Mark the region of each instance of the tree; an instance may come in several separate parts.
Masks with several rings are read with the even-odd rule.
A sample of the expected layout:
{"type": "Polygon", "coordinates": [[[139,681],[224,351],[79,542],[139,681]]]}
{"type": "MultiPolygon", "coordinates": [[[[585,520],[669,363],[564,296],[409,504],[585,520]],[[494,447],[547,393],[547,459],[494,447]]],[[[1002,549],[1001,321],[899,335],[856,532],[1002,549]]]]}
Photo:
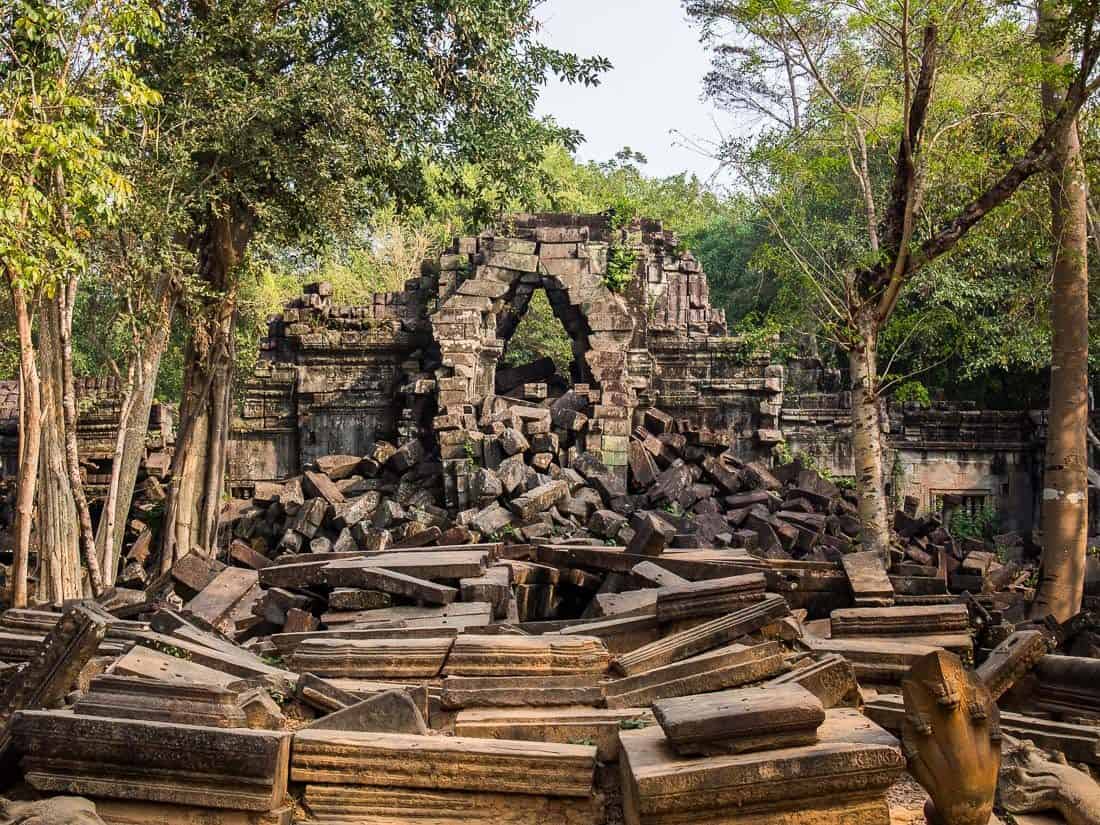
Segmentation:
{"type": "Polygon", "coordinates": [[[1100,45],[1094,28],[1095,2],[1077,3],[1069,19],[1080,43],[1079,59],[1056,111],[1035,133],[1014,132],[1017,122],[1003,106],[1029,77],[1029,54],[1022,27],[996,7],[981,4],[804,2],[791,4],[762,0],[687,2],[689,14],[702,21],[719,16],[750,39],[760,27],[788,33],[795,46],[794,61],[813,82],[806,115],[810,124],[797,133],[780,123],[751,146],[727,145],[724,158],[741,163],[747,185],[754,187],[776,237],[802,273],[805,288],[813,291],[828,333],[847,356],[852,393],[853,449],[864,547],[885,552],[889,540],[879,405],[885,389],[880,373],[880,338],[908,287],[1053,159],[1058,137],[1100,82],[1094,76],[1100,45]],[[791,187],[775,186],[785,178],[846,196],[829,222],[808,222],[805,203],[791,187]],[[960,130],[998,128],[1006,137],[1000,150],[969,157],[952,153],[948,138],[960,130]],[[974,189],[959,192],[957,165],[977,165],[983,170],[974,189]],[[807,30],[830,33],[827,40],[815,44],[802,35],[807,30]]]}
{"type": "Polygon", "coordinates": [[[72,360],[72,320],[78,278],[86,263],[84,247],[93,226],[109,220],[131,192],[109,140],[111,130],[125,130],[157,97],[131,73],[130,56],[138,43],[154,36],[159,20],[143,0],[46,2],[42,0],[14,0],[0,14],[0,263],[11,294],[19,340],[21,392],[19,469],[12,604],[25,606],[35,490],[39,493],[39,596],[55,603],[82,595],[80,552],[85,556],[91,590],[97,594],[101,586],[89,508],[84,492],[76,449],[76,415],[72,360]],[[38,319],[38,341],[34,335],[35,315],[38,319]]]}
{"type": "Polygon", "coordinates": [[[193,331],[187,345],[177,447],[172,463],[161,550],[162,567],[195,548],[213,550],[222,496],[241,280],[253,240],[296,246],[351,231],[379,206],[416,204],[426,196],[428,172],[435,169],[462,186],[461,164],[475,163],[497,194],[517,188],[551,141],[576,142],[576,134],[531,117],[539,86],[551,71],[572,82],[593,83],[608,64],[600,58],[583,60],[538,44],[533,0],[401,2],[386,0],[335,0],[325,3],[252,0],[230,4],[191,0],[170,0],[163,7],[168,29],[161,45],[143,55],[142,76],[164,95],[162,142],[180,185],[170,194],[187,220],[180,242],[194,255],[194,268],[206,292],[185,310],[193,331]]]}
{"type": "MultiPolygon", "coordinates": [[[[1080,611],[1084,590],[1088,524],[1088,354],[1089,350],[1088,217],[1087,183],[1076,118],[1063,125],[1055,136],[1050,167],[1050,187],[1054,274],[1052,303],[1053,333],[1049,408],[1041,512],[1043,539],[1042,578],[1031,613],[1038,617],[1052,613],[1058,621],[1066,621],[1080,611]]],[[[1072,46],[1068,38],[1066,10],[1058,0],[1040,0],[1038,7],[1038,36],[1047,70],[1042,81],[1042,105],[1048,118],[1054,120],[1069,90],[1065,71],[1070,64],[1072,46]]]]}

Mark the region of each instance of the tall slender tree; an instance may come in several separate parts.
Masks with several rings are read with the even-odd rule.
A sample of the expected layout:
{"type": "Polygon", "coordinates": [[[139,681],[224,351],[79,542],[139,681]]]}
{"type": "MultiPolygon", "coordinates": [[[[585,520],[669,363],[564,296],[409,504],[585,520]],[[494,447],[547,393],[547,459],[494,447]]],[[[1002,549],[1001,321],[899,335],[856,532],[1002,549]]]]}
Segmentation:
{"type": "MultiPolygon", "coordinates": [[[[1054,138],[1050,167],[1053,268],[1052,317],[1053,337],[1049,408],[1041,506],[1041,526],[1043,538],[1042,577],[1032,612],[1035,616],[1053,615],[1063,622],[1080,612],[1084,589],[1088,518],[1088,415],[1089,411],[1088,196],[1086,175],[1076,119],[1065,124],[1054,138]]],[[[1049,119],[1054,120],[1068,93],[1068,72],[1072,59],[1071,30],[1065,5],[1057,0],[1041,0],[1038,5],[1038,36],[1046,69],[1041,83],[1043,109],[1049,119]]]]}
{"type": "MultiPolygon", "coordinates": [[[[1076,1],[1066,18],[1078,45],[1076,64],[1067,67],[1064,91],[1047,121],[1025,141],[1013,159],[1005,160],[1003,146],[987,151],[977,187],[952,201],[929,203],[930,169],[950,169],[950,146],[941,138],[973,124],[1016,119],[980,84],[975,90],[972,77],[993,80],[988,59],[1021,60],[1005,48],[1026,51],[1022,29],[1005,20],[996,7],[979,2],[941,3],[936,0],[853,4],[823,0],[788,3],[771,0],[685,0],[690,15],[701,21],[719,17],[740,34],[768,46],[756,31],[785,31],[794,45],[793,58],[811,83],[806,114],[813,126],[796,133],[783,123],[763,133],[746,154],[739,144],[724,147],[726,159],[743,167],[745,183],[756,188],[774,233],[800,269],[823,314],[824,327],[847,357],[851,384],[853,451],[864,548],[884,552],[889,543],[888,504],[884,489],[884,450],[880,408],[884,388],[878,343],[903,293],[920,273],[955,248],[970,231],[1009,200],[1024,183],[1047,168],[1056,154],[1056,141],[1100,83],[1095,75],[1100,51],[1095,0],[1076,1]],[[847,173],[860,212],[859,225],[838,214],[809,227],[798,200],[774,198],[775,165],[808,156],[838,176],[847,173]],[[809,41],[803,31],[828,32],[825,42],[809,41]]],[[[813,185],[838,187],[836,181],[818,182],[813,185]]],[[[955,189],[959,181],[942,174],[955,189]]]]}
{"type": "Polygon", "coordinates": [[[78,279],[86,263],[85,246],[93,228],[110,219],[132,190],[109,141],[112,130],[123,130],[156,100],[156,95],[134,76],[130,62],[136,43],[153,37],[160,20],[144,0],[14,0],[0,9],[0,264],[12,297],[20,343],[21,408],[13,603],[22,606],[28,601],[27,576],[34,501],[39,492],[39,597],[56,603],[82,595],[81,552],[86,560],[90,588],[97,593],[101,585],[90,516],[76,452],[76,413],[72,361],[72,311],[78,279]]]}

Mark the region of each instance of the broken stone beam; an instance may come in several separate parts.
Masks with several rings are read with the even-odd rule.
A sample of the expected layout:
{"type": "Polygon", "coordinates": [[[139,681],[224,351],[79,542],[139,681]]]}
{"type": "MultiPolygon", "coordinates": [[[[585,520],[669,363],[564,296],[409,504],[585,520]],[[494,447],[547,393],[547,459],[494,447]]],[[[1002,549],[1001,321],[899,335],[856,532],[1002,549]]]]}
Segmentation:
{"type": "Polygon", "coordinates": [[[654,615],[637,615],[584,622],[559,630],[560,635],[576,635],[591,636],[602,639],[612,656],[622,655],[661,638],[660,625],[654,615]]]}
{"type": "Polygon", "coordinates": [[[99,798],[94,799],[95,812],[101,821],[110,825],[292,825],[294,806],[288,801],[278,808],[267,812],[245,811],[206,808],[195,805],[179,805],[154,802],[99,798]]]}
{"type": "Polygon", "coordinates": [[[401,573],[372,566],[371,560],[355,559],[334,560],[323,569],[321,574],[323,583],[330,587],[345,587],[376,591],[432,604],[445,605],[454,602],[459,592],[454,588],[438,584],[401,573]]]}
{"type": "Polygon", "coordinates": [[[443,825],[572,825],[592,825],[603,820],[603,799],[596,794],[587,798],[508,793],[379,787],[359,785],[306,784],[303,802],[318,823],[372,823],[376,825],[396,825],[415,821],[443,825]]]}
{"type": "Polygon", "coordinates": [[[511,509],[520,519],[527,520],[547,510],[566,497],[569,493],[569,485],[565,480],[559,479],[540,486],[513,499],[508,505],[511,509]]]}
{"type": "Polygon", "coordinates": [[[877,608],[857,608],[834,610],[831,615],[831,628],[833,637],[882,636],[908,636],[965,633],[969,631],[969,614],[966,606],[961,604],[924,605],[877,608]]]}
{"type": "Polygon", "coordinates": [[[655,723],[649,709],[639,708],[610,709],[572,706],[550,708],[473,708],[460,711],[455,718],[455,735],[465,737],[518,740],[567,744],[580,741],[594,742],[597,749],[597,759],[604,763],[618,762],[620,729],[645,727],[655,723]]]}
{"type": "Polygon", "coordinates": [[[625,676],[634,675],[684,659],[726,644],[790,614],[786,601],[781,596],[769,595],[764,600],[730,614],[656,641],[614,659],[612,666],[616,672],[625,676]]]}
{"type": "Polygon", "coordinates": [[[995,702],[1020,679],[1027,674],[1048,651],[1048,642],[1039,630],[1025,630],[1015,632],[993,649],[977,671],[977,676],[989,690],[992,698],[995,702]]]}
{"type": "Polygon", "coordinates": [[[22,765],[26,782],[38,791],[254,811],[269,811],[278,808],[286,797],[290,734],[284,732],[216,728],[76,715],[67,711],[20,711],[13,720],[15,746],[24,754],[22,765]]]}
{"type": "Polygon", "coordinates": [[[275,564],[259,571],[259,582],[263,588],[307,588],[322,584],[323,580],[323,570],[332,560],[321,560],[280,564],[275,564]]]}
{"type": "Polygon", "coordinates": [[[512,574],[510,566],[498,565],[488,569],[483,576],[463,579],[459,581],[459,589],[463,602],[485,602],[493,605],[493,613],[495,618],[505,618],[507,614],[507,604],[512,592],[511,587],[512,574]]]}
{"type": "Polygon", "coordinates": [[[291,666],[299,672],[310,672],[322,677],[333,678],[374,679],[401,678],[433,678],[439,675],[453,642],[452,638],[402,638],[398,639],[313,639],[305,641],[297,647],[290,660],[291,666]]]}
{"type": "Polygon", "coordinates": [[[192,599],[183,606],[186,612],[205,621],[214,627],[224,621],[245,596],[259,582],[257,570],[229,567],[222,571],[192,599]]]}
{"type": "Polygon", "coordinates": [[[449,676],[523,676],[591,674],[602,675],[606,673],[610,657],[604,644],[600,639],[577,636],[551,636],[481,635],[463,634],[455,640],[443,673],[449,676]]]}
{"type": "Polygon", "coordinates": [[[457,581],[464,578],[473,578],[482,575],[491,555],[489,551],[476,550],[474,551],[424,551],[384,553],[370,558],[371,565],[378,568],[395,571],[417,578],[435,581],[457,581]]]}
{"type": "Polygon", "coordinates": [[[136,646],[114,662],[111,672],[123,676],[130,676],[153,680],[159,680],[173,684],[193,684],[212,685],[224,687],[239,681],[241,677],[150,648],[136,646]]]}
{"type": "Polygon", "coordinates": [[[705,822],[709,825],[799,825],[803,823],[859,823],[863,825],[891,825],[885,792],[901,776],[906,764],[896,739],[856,711],[844,709],[828,711],[816,744],[778,751],[696,758],[678,757],[670,748],[660,727],[621,732],[621,764],[625,825],[669,825],[686,822],[705,822]]]}
{"type": "Polygon", "coordinates": [[[822,703],[825,708],[846,707],[859,708],[862,702],[859,686],[852,664],[841,655],[828,654],[815,661],[797,664],[794,669],[771,680],[768,684],[775,686],[797,684],[813,693],[822,703]]]}
{"type": "Polygon", "coordinates": [[[605,683],[605,701],[608,708],[645,707],[660,699],[680,697],[733,688],[771,678],[787,669],[782,649],[776,641],[749,647],[733,644],[681,661],[621,679],[605,683]]]}
{"type": "Polygon", "coordinates": [[[799,685],[792,684],[781,686],[758,686],[694,696],[660,700],[653,704],[653,713],[671,748],[682,756],[742,753],[810,745],[817,741],[817,731],[825,719],[825,710],[817,697],[799,685]]]}
{"type": "Polygon", "coordinates": [[[307,471],[303,475],[302,481],[303,489],[308,497],[324,499],[330,505],[345,503],[345,497],[330,478],[322,473],[307,471]]]}
{"type": "Polygon", "coordinates": [[[354,705],[359,701],[355,694],[350,693],[312,673],[304,673],[299,678],[295,692],[295,698],[313,708],[325,713],[330,714],[354,705]]]}
{"type": "Polygon", "coordinates": [[[874,550],[844,555],[841,561],[849,580],[856,607],[879,607],[893,605],[894,591],[886,570],[881,554],[874,550]]]}
{"type": "Polygon", "coordinates": [[[92,679],[88,690],[74,703],[73,710],[78,715],[205,726],[219,728],[248,728],[247,719],[237,702],[238,692],[214,685],[165,682],[142,678],[103,674],[92,679]]]}
{"type": "MultiPolygon", "coordinates": [[[[78,604],[65,612],[49,631],[37,654],[24,669],[11,678],[0,692],[0,729],[13,712],[26,708],[50,708],[59,705],[73,687],[79,674],[96,654],[108,631],[110,617],[98,607],[78,604]]],[[[0,751],[4,741],[0,736],[0,751]]]]}
{"type": "Polygon", "coordinates": [[[295,734],[291,779],[296,782],[376,786],[390,788],[428,788],[434,791],[453,790],[575,797],[589,797],[592,793],[596,748],[591,746],[453,737],[319,731],[306,729],[295,734]]]}
{"type": "Polygon", "coordinates": [[[724,578],[707,580],[662,588],[658,591],[656,607],[658,619],[664,623],[683,619],[725,615],[765,598],[766,579],[763,573],[751,573],[724,578]]]}
{"type": "Polygon", "coordinates": [[[558,706],[581,705],[597,706],[603,702],[603,692],[599,682],[599,677],[594,674],[576,676],[539,676],[475,677],[447,676],[442,683],[441,701],[444,708],[457,709],[472,707],[558,706]]]}

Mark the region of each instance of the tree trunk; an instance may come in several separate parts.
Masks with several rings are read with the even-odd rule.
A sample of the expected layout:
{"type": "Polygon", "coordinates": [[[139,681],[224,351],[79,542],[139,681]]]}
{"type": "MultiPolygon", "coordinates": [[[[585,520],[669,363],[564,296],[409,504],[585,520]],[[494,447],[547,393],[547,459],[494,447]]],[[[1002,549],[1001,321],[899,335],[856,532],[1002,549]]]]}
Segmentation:
{"type": "Polygon", "coordinates": [[[227,209],[228,215],[212,218],[198,246],[199,267],[202,278],[215,295],[205,318],[198,322],[187,347],[184,391],[180,414],[180,432],[172,462],[161,548],[161,570],[169,569],[176,559],[196,549],[205,554],[215,553],[217,530],[223,496],[234,360],[233,336],[236,319],[237,268],[252,234],[252,219],[245,209],[227,209]]]}
{"type": "Polygon", "coordinates": [[[113,585],[117,577],[127,519],[130,509],[137,478],[145,451],[148,425],[161,360],[166,349],[177,297],[176,291],[171,287],[171,275],[166,272],[161,275],[154,293],[155,312],[150,335],[132,357],[127,373],[127,382],[113,458],[111,479],[96,537],[96,544],[106,586],[113,585]]]}
{"type": "Polygon", "coordinates": [[[24,290],[16,285],[9,272],[9,285],[13,304],[20,350],[20,389],[19,460],[15,509],[15,537],[12,573],[11,607],[22,608],[28,606],[28,578],[34,505],[40,462],[42,438],[42,413],[39,376],[33,340],[31,311],[24,290]]]}
{"type": "Polygon", "coordinates": [[[862,550],[875,550],[885,554],[890,541],[886,502],[883,485],[884,467],[882,436],[879,408],[877,364],[877,327],[871,318],[861,317],[859,321],[860,341],[849,350],[852,393],[852,446],[857,488],[859,514],[861,521],[862,550]]]}
{"type": "Polygon", "coordinates": [[[79,543],[79,525],[66,456],[65,431],[65,417],[61,395],[63,367],[60,342],[57,337],[57,301],[44,301],[41,308],[39,331],[42,368],[41,392],[42,404],[42,463],[40,467],[38,521],[39,571],[38,594],[40,600],[59,605],[65,600],[82,598],[83,590],[79,543]]]}
{"type": "MultiPolygon", "coordinates": [[[[1088,306],[1087,233],[1088,211],[1087,187],[1076,121],[1056,138],[1051,174],[1052,235],[1054,240],[1054,264],[1052,306],[1053,336],[1049,412],[1041,509],[1041,526],[1043,537],[1042,579],[1031,613],[1037,618],[1051,613],[1059,621],[1065,621],[1081,611],[1086,564],[1088,499],[1087,472],[1088,390],[1088,306]]],[[[1063,68],[1071,60],[1061,27],[1062,8],[1057,2],[1039,2],[1039,37],[1047,67],[1063,68]]],[[[1042,87],[1043,107],[1049,117],[1055,112],[1065,92],[1055,71],[1048,71],[1042,87]]]]}
{"type": "Polygon", "coordinates": [[[77,419],[74,377],[72,363],[72,321],[77,283],[76,275],[71,275],[65,283],[59,286],[56,298],[52,301],[49,313],[51,324],[57,325],[52,333],[59,345],[61,386],[59,392],[62,401],[65,459],[79,530],[79,539],[83,557],[87,568],[89,588],[94,597],[100,596],[103,589],[101,571],[95,545],[95,536],[89,507],[80,471],[77,432],[77,419]]]}

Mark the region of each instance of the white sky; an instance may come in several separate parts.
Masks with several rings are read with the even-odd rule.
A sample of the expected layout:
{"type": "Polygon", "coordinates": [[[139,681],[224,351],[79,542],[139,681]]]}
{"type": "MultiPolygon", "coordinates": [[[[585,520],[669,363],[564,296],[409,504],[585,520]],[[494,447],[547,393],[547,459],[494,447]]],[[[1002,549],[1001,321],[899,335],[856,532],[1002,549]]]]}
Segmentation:
{"type": "Polygon", "coordinates": [[[536,13],[544,25],[540,38],[547,45],[584,56],[603,55],[614,64],[597,87],[570,86],[553,81],[543,92],[537,112],[554,117],[561,125],[580,130],[587,139],[577,152],[581,161],[606,161],[626,145],[648,157],[645,173],[659,177],[689,170],[707,179],[715,170],[715,163],[686,145],[674,129],[691,139],[714,140],[718,134],[715,123],[728,132],[731,118],[701,100],[702,80],[709,67],[709,57],[698,41],[697,32],[688,23],[679,0],[546,0],[536,13]]]}

